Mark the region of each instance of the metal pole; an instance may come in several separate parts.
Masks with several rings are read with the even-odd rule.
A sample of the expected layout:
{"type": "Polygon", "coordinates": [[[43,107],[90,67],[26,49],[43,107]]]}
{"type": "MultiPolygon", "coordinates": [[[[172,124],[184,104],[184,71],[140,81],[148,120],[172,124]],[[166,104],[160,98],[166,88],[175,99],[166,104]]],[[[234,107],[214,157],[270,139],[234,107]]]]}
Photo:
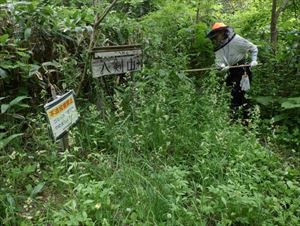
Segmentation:
{"type": "MultiPolygon", "coordinates": [[[[216,70],[220,68],[212,67],[211,68],[207,68],[193,69],[183,70],[183,72],[194,72],[201,71],[216,70]]],[[[235,66],[229,66],[229,69],[232,68],[249,67],[251,66],[249,65],[237,65],[235,66]]]]}

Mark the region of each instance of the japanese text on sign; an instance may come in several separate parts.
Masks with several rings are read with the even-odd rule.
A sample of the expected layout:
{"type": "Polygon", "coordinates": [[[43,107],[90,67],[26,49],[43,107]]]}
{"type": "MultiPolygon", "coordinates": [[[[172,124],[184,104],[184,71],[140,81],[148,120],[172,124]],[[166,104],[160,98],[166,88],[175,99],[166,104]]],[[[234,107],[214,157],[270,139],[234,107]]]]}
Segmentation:
{"type": "Polygon", "coordinates": [[[127,46],[122,48],[123,47],[113,48],[111,47],[107,49],[103,48],[99,51],[95,50],[92,61],[92,65],[93,77],[97,77],[114,74],[122,74],[128,72],[141,70],[142,66],[142,53],[141,49],[130,49],[130,46],[127,46]]]}
{"type": "Polygon", "coordinates": [[[45,105],[44,107],[46,111],[50,125],[52,130],[53,136],[55,140],[60,138],[68,129],[78,121],[79,117],[79,115],[76,109],[73,91],[69,91],[69,92],[45,105]]]}

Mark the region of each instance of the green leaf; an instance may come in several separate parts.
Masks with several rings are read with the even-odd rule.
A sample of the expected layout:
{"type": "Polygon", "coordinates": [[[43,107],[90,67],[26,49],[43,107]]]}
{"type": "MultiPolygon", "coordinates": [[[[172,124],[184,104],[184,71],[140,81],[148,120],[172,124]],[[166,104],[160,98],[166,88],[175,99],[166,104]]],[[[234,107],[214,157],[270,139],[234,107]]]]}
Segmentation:
{"type": "Polygon", "coordinates": [[[31,184],[27,184],[25,187],[28,194],[30,194],[31,193],[33,189],[31,184]]]}
{"type": "Polygon", "coordinates": [[[70,181],[67,180],[59,179],[59,181],[67,185],[74,185],[75,183],[74,182],[69,180],[70,181]]]}
{"type": "MultiPolygon", "coordinates": [[[[0,133],[0,141],[4,136],[8,133],[0,133]]],[[[5,127],[1,127],[3,128],[0,128],[1,129],[5,129],[5,127]]]]}
{"type": "Polygon", "coordinates": [[[31,34],[31,28],[26,28],[24,34],[24,39],[27,41],[29,38],[31,34]]]}
{"type": "Polygon", "coordinates": [[[266,106],[273,103],[275,101],[273,97],[271,96],[260,96],[255,98],[254,98],[257,102],[265,106],[266,106]]]}
{"type": "Polygon", "coordinates": [[[23,172],[26,174],[30,174],[34,172],[35,172],[36,168],[37,167],[35,163],[34,164],[28,165],[23,168],[23,172]]]}
{"type": "Polygon", "coordinates": [[[40,68],[40,66],[38,65],[33,64],[29,66],[31,67],[29,74],[29,78],[30,77],[35,74],[37,73],[40,68]]]}
{"type": "Polygon", "coordinates": [[[60,64],[54,61],[55,62],[46,62],[42,63],[42,65],[43,67],[52,66],[56,68],[60,67],[60,64]]]}
{"type": "Polygon", "coordinates": [[[0,150],[4,148],[7,144],[17,137],[21,136],[22,135],[24,134],[22,133],[18,134],[14,134],[4,139],[1,139],[0,142],[0,150]]]}
{"type": "Polygon", "coordinates": [[[1,107],[1,113],[3,114],[4,113],[9,109],[10,105],[8,104],[2,104],[1,107]]]}
{"type": "Polygon", "coordinates": [[[14,113],[14,114],[11,115],[12,117],[20,120],[25,120],[25,117],[19,114],[14,113]]]}
{"type": "Polygon", "coordinates": [[[11,101],[9,104],[11,106],[18,104],[19,102],[25,99],[29,98],[31,97],[23,96],[18,96],[18,97],[11,101]]]}
{"type": "Polygon", "coordinates": [[[18,68],[18,65],[16,63],[9,60],[2,60],[1,63],[1,67],[5,69],[13,69],[18,68]]]}
{"type": "Polygon", "coordinates": [[[278,122],[286,119],[289,119],[289,115],[287,114],[280,114],[275,116],[274,115],[273,120],[274,122],[278,122]]]}
{"type": "Polygon", "coordinates": [[[6,71],[1,68],[0,69],[0,80],[2,78],[6,78],[7,76],[7,75],[6,71]]]}
{"type": "Polygon", "coordinates": [[[39,183],[39,184],[35,186],[30,195],[31,199],[32,198],[38,194],[39,193],[40,193],[43,188],[45,184],[45,182],[43,182],[39,183]]]}
{"type": "Polygon", "coordinates": [[[30,58],[30,54],[29,54],[25,52],[17,51],[17,53],[18,55],[27,59],[30,58]]]}
{"type": "MultiPolygon", "coordinates": [[[[19,96],[14,99],[8,104],[2,104],[1,107],[1,113],[3,113],[7,112],[9,108],[15,105],[19,104],[19,102],[20,102],[25,99],[30,98],[31,97],[23,96],[19,96]]],[[[30,107],[28,106],[30,105],[25,104],[20,104],[20,106],[24,108],[30,107]]]]}
{"type": "Polygon", "coordinates": [[[221,197],[221,200],[226,207],[227,205],[227,203],[224,197],[221,197]]]}
{"type": "Polygon", "coordinates": [[[9,203],[10,207],[15,207],[16,206],[14,198],[10,195],[12,194],[7,193],[9,194],[6,194],[6,198],[8,203],[9,203]]]}
{"type": "Polygon", "coordinates": [[[2,44],[6,43],[9,37],[9,35],[7,34],[3,34],[5,35],[1,35],[0,38],[0,44],[2,44]]]}
{"type": "Polygon", "coordinates": [[[27,104],[23,104],[21,103],[17,105],[20,107],[24,108],[28,108],[31,107],[27,104]]]}
{"type": "Polygon", "coordinates": [[[298,108],[300,107],[300,97],[295,97],[291,98],[288,98],[284,100],[286,101],[282,102],[281,107],[285,109],[289,109],[298,108]]]}
{"type": "Polygon", "coordinates": [[[300,104],[296,104],[289,102],[286,102],[282,103],[281,107],[285,109],[289,109],[298,108],[300,107],[300,104]]]}

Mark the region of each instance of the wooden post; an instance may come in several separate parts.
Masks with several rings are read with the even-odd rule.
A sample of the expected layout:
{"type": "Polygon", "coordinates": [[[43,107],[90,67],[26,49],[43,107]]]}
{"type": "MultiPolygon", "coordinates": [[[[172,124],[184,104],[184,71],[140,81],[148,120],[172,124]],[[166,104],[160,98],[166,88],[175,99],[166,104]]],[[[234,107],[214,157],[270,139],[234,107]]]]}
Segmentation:
{"type": "Polygon", "coordinates": [[[62,151],[64,151],[68,149],[69,149],[70,145],[69,147],[69,143],[68,132],[66,132],[66,133],[62,138],[60,142],[61,142],[62,147],[62,151]]]}
{"type": "Polygon", "coordinates": [[[129,76],[131,77],[131,96],[132,100],[131,103],[132,101],[131,106],[132,116],[132,120],[135,121],[135,116],[136,100],[136,95],[135,90],[136,84],[135,79],[133,75],[133,73],[129,72],[129,76]]]}
{"type": "Polygon", "coordinates": [[[101,113],[101,117],[104,118],[105,114],[106,103],[105,99],[104,90],[104,82],[102,77],[101,77],[95,81],[96,93],[96,104],[97,110],[101,113]]]}

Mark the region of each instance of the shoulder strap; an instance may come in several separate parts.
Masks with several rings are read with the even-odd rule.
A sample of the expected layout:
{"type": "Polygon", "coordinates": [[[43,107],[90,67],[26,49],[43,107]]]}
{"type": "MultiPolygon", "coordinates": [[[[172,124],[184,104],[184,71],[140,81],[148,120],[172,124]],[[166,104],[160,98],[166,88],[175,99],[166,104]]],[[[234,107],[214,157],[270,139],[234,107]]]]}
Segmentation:
{"type": "Polygon", "coordinates": [[[231,38],[226,41],[226,42],[219,46],[214,49],[215,52],[227,45],[230,41],[231,42],[236,35],[237,34],[233,34],[231,38]]]}

